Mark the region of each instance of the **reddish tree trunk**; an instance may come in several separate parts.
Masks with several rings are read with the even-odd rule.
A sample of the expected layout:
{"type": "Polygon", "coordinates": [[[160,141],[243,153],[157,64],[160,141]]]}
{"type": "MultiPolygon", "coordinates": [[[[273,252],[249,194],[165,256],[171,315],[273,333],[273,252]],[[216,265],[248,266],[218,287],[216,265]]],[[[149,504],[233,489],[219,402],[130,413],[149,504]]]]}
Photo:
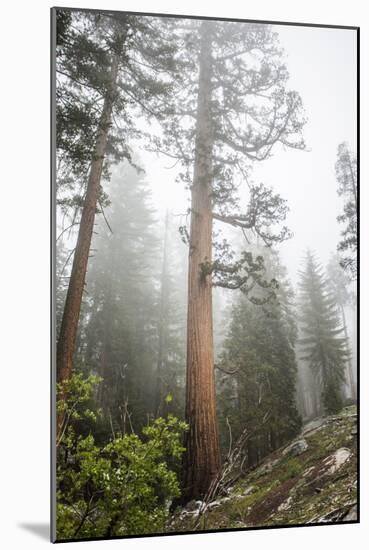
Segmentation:
{"type": "Polygon", "coordinates": [[[183,496],[186,500],[204,495],[219,471],[221,465],[216,408],[215,384],[213,350],[212,295],[212,284],[211,275],[203,275],[200,265],[212,259],[212,150],[213,144],[211,114],[211,75],[212,67],[210,30],[207,22],[203,22],[201,28],[201,42],[198,105],[196,132],[196,151],[192,192],[189,264],[188,296],[187,345],[186,412],[186,417],[189,427],[185,443],[186,449],[184,460],[183,496]]]}
{"type": "MultiPolygon", "coordinates": [[[[59,383],[70,378],[72,371],[73,357],[75,350],[77,332],[88,261],[97,205],[98,201],[103,164],[105,155],[109,128],[111,124],[112,111],[116,89],[118,66],[118,58],[114,55],[112,63],[110,78],[110,89],[105,98],[98,131],[95,148],[91,165],[78,236],[64,309],[57,347],[57,382],[59,383]]],[[[60,433],[63,419],[59,417],[57,421],[57,433],[60,433]]],[[[63,399],[63,394],[58,397],[63,399]]]]}

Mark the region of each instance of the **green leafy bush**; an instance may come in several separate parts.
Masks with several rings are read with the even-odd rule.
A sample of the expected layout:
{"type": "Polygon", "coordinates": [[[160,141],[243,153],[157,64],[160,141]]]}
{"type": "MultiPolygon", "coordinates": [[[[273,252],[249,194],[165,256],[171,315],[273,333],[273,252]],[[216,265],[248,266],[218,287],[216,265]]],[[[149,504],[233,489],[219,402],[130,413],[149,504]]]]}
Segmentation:
{"type": "MultiPolygon", "coordinates": [[[[150,533],[163,531],[168,512],[168,502],[180,494],[179,483],[175,472],[169,468],[167,461],[180,458],[184,450],[181,444],[182,433],[187,427],[185,423],[169,414],[167,418],[159,418],[143,429],[142,438],[135,434],[119,435],[102,447],[97,446],[91,434],[86,437],[76,435],[72,422],[66,427],[65,434],[59,445],[57,476],[58,489],[57,498],[57,539],[82,538],[150,533]]],[[[87,402],[87,394],[92,391],[94,381],[86,392],[86,382],[82,378],[76,379],[69,385],[77,390],[79,385],[81,402],[78,398],[78,391],[73,392],[74,410],[80,409],[82,404],[87,402]]],[[[65,412],[71,419],[74,415],[68,413],[72,403],[67,399],[64,405],[65,412]]]]}
{"type": "Polygon", "coordinates": [[[63,443],[69,445],[75,437],[75,433],[80,431],[82,423],[94,424],[101,412],[100,410],[93,410],[91,406],[94,388],[102,381],[102,378],[94,375],[90,375],[86,377],[81,373],[76,372],[70,378],[62,383],[57,384],[57,394],[59,397],[57,401],[57,415],[61,422],[61,428],[58,432],[57,443],[58,448],[63,443]],[[70,441],[66,442],[67,437],[70,441]]]}

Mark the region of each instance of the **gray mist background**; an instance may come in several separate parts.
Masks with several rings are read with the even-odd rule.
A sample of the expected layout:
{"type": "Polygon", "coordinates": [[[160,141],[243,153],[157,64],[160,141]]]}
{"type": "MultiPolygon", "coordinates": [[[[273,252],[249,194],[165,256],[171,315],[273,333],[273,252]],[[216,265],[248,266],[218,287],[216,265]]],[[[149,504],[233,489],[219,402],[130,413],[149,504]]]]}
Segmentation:
{"type": "MultiPolygon", "coordinates": [[[[343,209],[342,199],[337,195],[337,185],[334,168],[339,143],[347,141],[352,150],[356,152],[356,32],[350,30],[274,25],[279,35],[281,45],[285,51],[286,64],[290,75],[290,88],[300,92],[308,121],[303,132],[308,150],[303,152],[288,149],[276,148],[272,158],[254,165],[252,178],[255,183],[262,181],[266,186],[271,186],[287,200],[290,210],[286,223],[294,235],[292,239],[283,243],[279,247],[282,259],[288,269],[290,278],[295,286],[297,281],[301,258],[307,247],[315,251],[322,264],[326,265],[330,255],[336,251],[341,229],[336,219],[343,209]]],[[[188,205],[188,193],[181,184],[175,182],[177,171],[173,160],[140,150],[140,157],[147,172],[147,180],[152,190],[153,205],[163,218],[166,208],[174,214],[184,214],[188,205]]],[[[182,224],[185,218],[178,217],[178,225],[182,224]]]]}

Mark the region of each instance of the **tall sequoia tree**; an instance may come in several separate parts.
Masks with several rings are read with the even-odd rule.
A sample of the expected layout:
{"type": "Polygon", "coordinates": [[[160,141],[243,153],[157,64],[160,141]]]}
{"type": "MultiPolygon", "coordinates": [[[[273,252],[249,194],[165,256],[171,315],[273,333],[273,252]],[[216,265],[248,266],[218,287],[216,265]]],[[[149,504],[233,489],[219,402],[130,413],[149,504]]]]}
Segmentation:
{"type": "Polygon", "coordinates": [[[265,284],[263,277],[263,259],[245,251],[237,261],[226,242],[216,244],[213,238],[213,220],[239,227],[245,232],[254,231],[267,244],[281,241],[289,235],[287,229],[283,227],[277,235],[272,233],[271,226],[284,220],[287,208],[283,200],[261,184],[253,186],[248,179],[248,169],[252,161],[259,161],[269,157],[274,146],[278,144],[299,149],[305,147],[300,134],[304,122],[301,112],[301,100],[297,93],[286,90],[288,74],[283,62],[275,34],[269,26],[208,21],[196,22],[190,21],[183,32],[184,48],[188,71],[183,71],[183,77],[172,104],[172,116],[164,121],[165,135],[164,140],[154,139],[155,148],[182,162],[185,171],[179,177],[191,188],[190,231],[182,227],[182,234],[187,235],[189,248],[186,409],[186,419],[190,426],[185,441],[186,451],[184,461],[183,494],[185,499],[201,496],[206,492],[221,466],[215,396],[214,373],[212,311],[212,288],[214,284],[229,288],[240,288],[246,293],[257,284],[265,284]],[[240,210],[237,194],[238,185],[249,184],[249,204],[244,211],[240,210]],[[213,259],[214,245],[218,255],[213,259]]]}
{"type": "Polygon", "coordinates": [[[356,279],[357,275],[357,234],[358,212],[357,185],[357,163],[356,158],[353,152],[349,150],[347,143],[342,143],[338,146],[337,159],[335,166],[336,176],[338,183],[338,194],[344,198],[344,202],[343,213],[337,218],[340,223],[344,224],[344,228],[341,233],[342,238],[338,245],[338,252],[342,254],[341,259],[341,265],[345,271],[349,273],[352,279],[356,279]]]}
{"type": "Polygon", "coordinates": [[[342,334],[344,330],[342,326],[337,304],[329,286],[323,271],[311,252],[307,252],[304,269],[300,272],[299,293],[299,315],[301,335],[299,340],[300,346],[301,359],[307,362],[319,384],[321,393],[321,398],[325,411],[329,414],[338,412],[342,406],[342,388],[345,381],[345,369],[349,355],[346,338],[342,334]]]}
{"type": "Polygon", "coordinates": [[[137,109],[149,116],[155,112],[159,119],[163,100],[170,88],[170,78],[175,48],[169,44],[167,37],[169,26],[160,25],[160,19],[131,16],[126,14],[90,14],[57,10],[57,136],[58,168],[57,183],[60,207],[67,211],[71,206],[76,208],[71,225],[79,225],[78,234],[57,346],[57,379],[59,383],[71,376],[82,299],[96,213],[101,212],[106,204],[106,197],[102,188],[102,177],[108,177],[109,162],[125,158],[131,161],[129,139],[139,135],[134,119],[137,109]],[[70,191],[75,192],[74,197],[70,198],[70,191]]]}

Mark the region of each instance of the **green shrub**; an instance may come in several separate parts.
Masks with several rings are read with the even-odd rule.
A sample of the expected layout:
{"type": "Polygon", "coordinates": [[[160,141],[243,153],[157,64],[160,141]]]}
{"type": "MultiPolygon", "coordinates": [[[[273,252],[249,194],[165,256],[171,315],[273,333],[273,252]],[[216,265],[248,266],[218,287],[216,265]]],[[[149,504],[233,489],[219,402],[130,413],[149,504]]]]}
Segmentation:
{"type": "MultiPolygon", "coordinates": [[[[76,435],[72,424],[68,425],[58,448],[57,481],[57,539],[83,538],[151,533],[163,531],[168,512],[168,501],[180,494],[179,484],[176,474],[168,466],[168,460],[179,459],[184,450],[181,444],[182,433],[187,427],[185,423],[169,414],[167,418],[159,418],[144,429],[141,438],[134,434],[120,435],[101,447],[97,446],[92,435],[85,437],[76,435]]],[[[87,392],[85,381],[81,378],[73,380],[73,400],[81,405],[87,401],[88,393],[92,391],[93,383],[91,383],[87,392]],[[78,386],[80,382],[80,394],[82,401],[78,400],[78,386]]],[[[64,412],[69,416],[70,401],[63,404],[64,412]]]]}
{"type": "Polygon", "coordinates": [[[278,474],[278,478],[280,482],[282,482],[300,475],[303,470],[302,464],[295,458],[289,458],[283,465],[280,470],[278,474]]]}

